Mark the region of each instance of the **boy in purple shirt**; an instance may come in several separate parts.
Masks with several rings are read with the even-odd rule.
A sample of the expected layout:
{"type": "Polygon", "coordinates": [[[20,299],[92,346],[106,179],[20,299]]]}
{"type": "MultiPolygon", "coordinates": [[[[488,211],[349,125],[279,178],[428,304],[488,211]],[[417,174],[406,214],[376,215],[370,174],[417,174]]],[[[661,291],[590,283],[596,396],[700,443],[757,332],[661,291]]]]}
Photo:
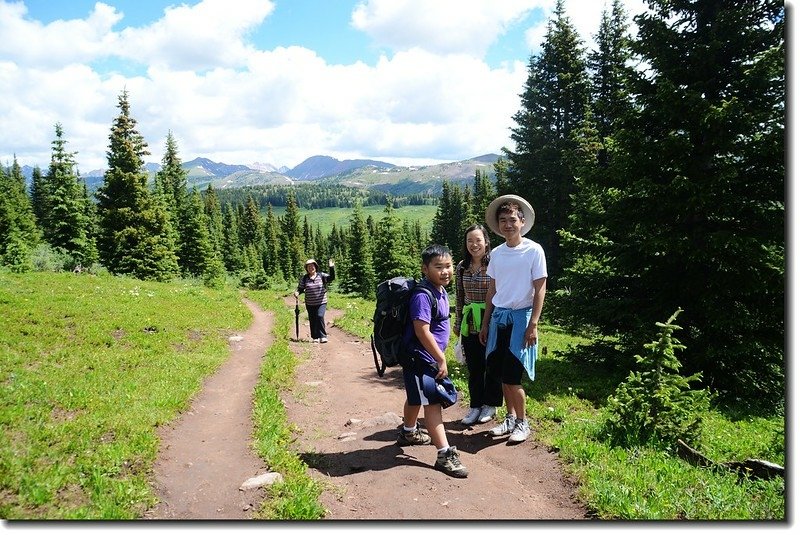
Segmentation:
{"type": "Polygon", "coordinates": [[[467,477],[468,471],[460,462],[458,452],[454,446],[449,446],[442,418],[442,398],[436,393],[435,384],[445,382],[452,388],[452,383],[447,379],[448,371],[444,353],[450,336],[449,299],[445,288],[453,277],[453,265],[451,252],[446,246],[431,245],[422,252],[422,270],[424,277],[420,284],[425,286],[436,300],[436,314],[430,297],[425,292],[417,291],[412,294],[409,305],[409,323],[404,338],[411,357],[409,363],[403,365],[403,376],[407,399],[404,405],[403,424],[396,444],[403,446],[435,444],[437,450],[436,469],[454,477],[467,477]],[[424,416],[428,432],[421,430],[418,423],[420,407],[424,407],[424,416]]]}

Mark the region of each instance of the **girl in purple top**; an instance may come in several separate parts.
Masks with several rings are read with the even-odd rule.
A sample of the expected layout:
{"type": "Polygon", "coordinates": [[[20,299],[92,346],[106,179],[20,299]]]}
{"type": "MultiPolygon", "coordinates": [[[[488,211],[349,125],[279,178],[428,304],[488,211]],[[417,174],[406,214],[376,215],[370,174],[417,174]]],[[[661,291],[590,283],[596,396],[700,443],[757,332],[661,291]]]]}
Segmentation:
{"type": "Polygon", "coordinates": [[[454,477],[467,477],[467,470],[461,463],[456,448],[449,445],[443,422],[441,401],[424,384],[431,384],[431,378],[440,381],[447,379],[448,371],[444,353],[450,336],[449,299],[445,288],[451,281],[453,274],[453,265],[451,252],[446,246],[431,245],[422,252],[422,270],[424,278],[420,283],[429,289],[437,303],[437,315],[432,315],[433,304],[426,292],[413,292],[409,305],[409,323],[405,337],[412,361],[403,367],[403,378],[407,397],[404,405],[403,424],[397,443],[402,446],[434,444],[437,449],[436,469],[454,477]],[[424,416],[427,432],[419,428],[418,421],[420,407],[424,407],[424,416]]]}

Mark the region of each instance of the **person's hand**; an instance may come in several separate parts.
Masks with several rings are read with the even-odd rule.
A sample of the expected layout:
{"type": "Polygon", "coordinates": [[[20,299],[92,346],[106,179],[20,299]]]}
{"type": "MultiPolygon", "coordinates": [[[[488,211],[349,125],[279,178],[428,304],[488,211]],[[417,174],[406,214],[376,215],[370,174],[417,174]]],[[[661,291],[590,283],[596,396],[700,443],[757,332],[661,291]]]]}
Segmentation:
{"type": "Polygon", "coordinates": [[[331,257],[328,264],[330,268],[331,267],[334,267],[334,261],[331,257]]]}
{"type": "Polygon", "coordinates": [[[480,331],[479,334],[479,340],[481,344],[485,346],[487,344],[488,336],[488,326],[482,326],[480,331]]]}
{"type": "Polygon", "coordinates": [[[294,297],[297,298],[299,297],[299,293],[296,291],[294,291],[293,294],[294,297]]]}
{"type": "Polygon", "coordinates": [[[440,362],[438,368],[438,372],[436,376],[436,379],[441,379],[445,377],[447,377],[448,373],[447,364],[445,359],[444,361],[440,362]]]}
{"type": "Polygon", "coordinates": [[[534,345],[537,341],[538,337],[538,325],[534,323],[535,324],[530,324],[527,328],[525,332],[525,340],[524,338],[525,347],[529,347],[534,345]]]}

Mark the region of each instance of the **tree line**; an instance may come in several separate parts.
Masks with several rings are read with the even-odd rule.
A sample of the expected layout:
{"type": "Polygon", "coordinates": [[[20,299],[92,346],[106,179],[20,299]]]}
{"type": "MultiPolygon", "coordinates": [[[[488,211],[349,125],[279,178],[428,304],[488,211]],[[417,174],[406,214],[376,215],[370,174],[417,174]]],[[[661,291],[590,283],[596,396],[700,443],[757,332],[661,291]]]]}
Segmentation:
{"type": "Polygon", "coordinates": [[[30,269],[37,244],[46,243],[68,262],[88,266],[96,261],[111,272],[164,281],[177,276],[199,276],[212,285],[233,274],[251,288],[298,278],[305,257],[336,258],[340,289],[367,297],[373,296],[376,283],[395,275],[419,275],[419,252],[430,240],[449,246],[460,260],[464,228],[482,219],[486,206],[497,194],[514,193],[529,199],[537,214],[530,237],[545,246],[549,268],[547,320],[591,337],[593,345],[567,356],[583,366],[632,368],[636,352],[651,339],[652,326],[682,309],[684,366],[721,396],[757,398],[780,405],[784,400],[785,201],[784,197],[785,27],[783,2],[772,0],[676,2],[648,0],[649,11],[635,17],[636,35],[619,0],[604,12],[593,51],[586,48],[564,10],[563,0],[557,3],[539,54],[531,56],[511,137],[514,144],[495,165],[495,183],[478,171],[472,185],[443,184],[430,238],[416,222],[401,220],[395,211],[400,202],[384,196],[384,216],[376,222],[361,211],[371,194],[355,199],[349,225],[324,234],[300,216],[298,196],[313,206],[313,188],[265,188],[228,192],[188,190],[174,138],[169,134],[162,168],[150,188],[143,167],[147,148],[130,115],[127,93],[123,91],[109,139],[108,168],[93,203],[75,170],[74,155],[66,151],[62,128],[58,124],[48,172],[36,171],[29,196],[17,162],[0,171],[0,261],[16,270],[30,269]],[[287,206],[284,215],[276,218],[273,201],[287,206]]]}

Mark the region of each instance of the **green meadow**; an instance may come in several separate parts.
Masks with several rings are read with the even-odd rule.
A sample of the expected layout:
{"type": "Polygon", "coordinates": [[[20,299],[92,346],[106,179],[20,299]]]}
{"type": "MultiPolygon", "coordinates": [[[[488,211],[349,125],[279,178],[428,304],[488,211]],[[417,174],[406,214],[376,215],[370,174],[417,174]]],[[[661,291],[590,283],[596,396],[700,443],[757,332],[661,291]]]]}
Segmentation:
{"type": "MultiPolygon", "coordinates": [[[[139,519],[156,501],[150,478],[158,450],[157,427],[175,419],[198,391],[204,378],[214,373],[228,355],[228,336],[249,326],[251,318],[236,288],[213,290],[191,281],[157,283],[119,277],[46,273],[14,274],[0,272],[0,485],[0,517],[6,519],[139,519]]],[[[536,381],[526,383],[529,416],[537,440],[558,451],[565,470],[579,482],[579,496],[599,520],[786,520],[786,488],[782,478],[766,481],[738,477],[731,471],[696,467],[679,459],[674,452],[610,447],[601,433],[605,401],[622,378],[564,361],[561,352],[584,341],[553,326],[544,326],[540,334],[549,351],[538,361],[536,381]]],[[[292,429],[280,402],[280,393],[293,387],[293,370],[299,356],[292,354],[287,342],[293,325],[293,312],[281,302],[289,287],[246,294],[275,315],[274,340],[263,363],[253,408],[256,453],[286,478],[257,510],[260,519],[319,519],[325,515],[317,500],[321,490],[291,449],[292,429]]],[[[785,465],[784,415],[760,415],[743,407],[717,407],[704,416],[701,451],[716,462],[757,458],[785,465]]],[[[346,311],[336,322],[339,327],[365,339],[371,330],[372,302],[333,293],[330,306],[346,311]]],[[[461,393],[466,393],[466,369],[451,360],[451,373],[461,393]]]]}
{"type": "MultiPolygon", "coordinates": [[[[309,209],[300,207],[299,212],[301,219],[305,217],[313,230],[318,226],[323,234],[327,235],[334,224],[340,229],[348,227],[353,212],[353,208],[331,208],[309,209]]],[[[433,205],[409,205],[395,209],[396,215],[402,220],[419,221],[423,232],[430,233],[433,219],[438,208],[433,205]]],[[[364,219],[371,216],[375,222],[383,218],[385,207],[381,205],[363,206],[363,215],[364,219]]],[[[273,211],[276,216],[284,216],[286,208],[282,207],[273,207],[273,211]]]]}

